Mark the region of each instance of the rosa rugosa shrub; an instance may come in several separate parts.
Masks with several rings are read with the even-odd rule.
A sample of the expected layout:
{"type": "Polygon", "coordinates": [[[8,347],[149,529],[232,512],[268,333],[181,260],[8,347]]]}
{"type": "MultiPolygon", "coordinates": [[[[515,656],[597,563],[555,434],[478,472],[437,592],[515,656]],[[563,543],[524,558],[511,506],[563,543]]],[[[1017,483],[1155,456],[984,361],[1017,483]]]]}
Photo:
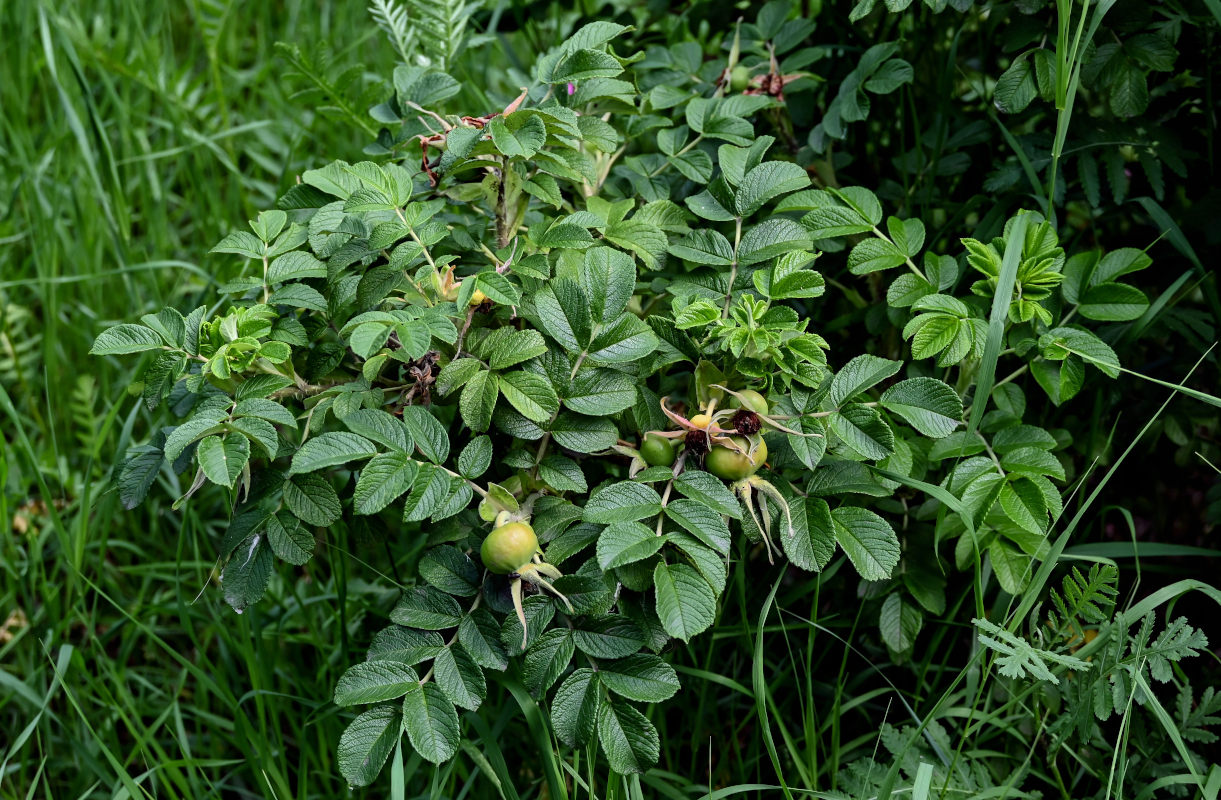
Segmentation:
{"type": "Polygon", "coordinates": [[[779,559],[813,573],[842,553],[871,592],[885,594],[877,632],[898,662],[910,656],[925,617],[945,612],[945,572],[988,567],[1005,593],[1020,594],[1043,557],[1073,463],[1066,435],[1031,422],[1015,376],[1028,373],[1056,405],[1121,371],[1116,353],[1092,327],[1142,315],[1149,301],[1125,280],[1152,262],[1138,249],[1065,251],[1053,222],[1025,209],[949,237],[865,187],[838,184],[823,151],[868,113],[868,95],[884,96],[912,82],[914,73],[892,42],[868,48],[806,146],[795,141],[788,106],[816,86],[801,69],[812,24],[775,3],[726,35],[713,59],[685,43],[639,50],[623,24],[590,22],[536,61],[530,88],[499,109],[459,104],[460,83],[434,66],[399,66],[390,97],[373,111],[382,128],[370,162],[335,161],[305,172],[276,204],[214,247],[242,265],[211,306],[166,310],[102,332],[92,350],[100,355],[151,353],[141,392],[150,410],[166,404],[178,420],[129,453],[117,476],[124,503],[140,503],[165,469],[186,476],[183,503],[208,483],[227,491],[233,513],[218,549],[223,597],[238,612],[259,601],[281,563],[306,564],[329,529],[362,520],[420,556],[362,663],[353,664],[335,686],[334,702],[363,709],[337,744],[339,769],[352,784],[370,784],[402,737],[428,762],[452,759],[464,737],[458,711],[479,709],[492,674],[512,669],[547,709],[556,737],[573,748],[597,740],[611,769],[642,772],[659,758],[659,734],[638,704],[665,701],[682,689],[662,651],[712,628],[731,569],[762,569],[779,559]],[[843,284],[860,276],[878,293],[869,323],[894,335],[829,341],[828,294],[861,308],[867,303],[843,284]],[[827,254],[847,263],[830,282],[818,270],[827,254]]]}

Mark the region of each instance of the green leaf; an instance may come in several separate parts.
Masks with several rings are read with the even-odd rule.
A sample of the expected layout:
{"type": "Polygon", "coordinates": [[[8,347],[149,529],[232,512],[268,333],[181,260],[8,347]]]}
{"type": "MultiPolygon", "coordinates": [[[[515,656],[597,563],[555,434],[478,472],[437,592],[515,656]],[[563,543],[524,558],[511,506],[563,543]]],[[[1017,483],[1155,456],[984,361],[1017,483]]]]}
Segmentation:
{"type": "Polygon", "coordinates": [[[734,248],[725,237],[710,228],[697,228],[678,241],[670,245],[670,254],[693,264],[705,264],[713,266],[728,266],[734,263],[734,248]]]}
{"type": "Polygon", "coordinates": [[[411,666],[436,657],[445,646],[442,638],[438,633],[419,631],[414,629],[392,624],[375,634],[367,653],[367,660],[372,661],[384,660],[398,662],[411,666]]]}
{"type": "Polygon", "coordinates": [[[583,745],[592,738],[597,721],[601,698],[599,675],[589,668],[579,668],[567,677],[556,690],[550,706],[551,720],[556,736],[567,745],[574,747],[583,745]]]}
{"type": "Polygon", "coordinates": [[[478,591],[480,583],[479,571],[472,560],[462,551],[450,545],[442,545],[429,549],[421,559],[418,567],[420,576],[431,585],[448,594],[467,597],[475,595],[478,591]]]}
{"type": "Polygon", "coordinates": [[[324,432],[308,439],[294,455],[289,475],[313,472],[352,461],[369,458],[377,454],[377,448],[366,439],[353,433],[341,432],[324,432]]]}
{"type": "Polygon", "coordinates": [[[535,422],[544,423],[549,421],[559,408],[559,400],[554,389],[546,378],[536,373],[523,371],[503,373],[499,376],[499,390],[514,408],[524,416],[535,422]]]}
{"type": "Polygon", "coordinates": [[[494,146],[504,155],[511,158],[530,158],[542,148],[546,139],[546,127],[540,116],[526,111],[519,111],[508,115],[494,117],[488,126],[494,146]]]}
{"type": "Polygon", "coordinates": [[[414,686],[403,699],[403,724],[413,748],[426,760],[436,765],[452,758],[459,746],[461,737],[458,717],[453,704],[444,694],[441,688],[434,681],[414,686]]]}
{"type": "Polygon", "coordinates": [[[570,630],[563,628],[557,628],[546,632],[536,641],[532,642],[524,658],[523,677],[526,686],[537,696],[544,694],[567,668],[575,652],[575,647],[570,630]]]}
{"type": "Polygon", "coordinates": [[[568,51],[566,56],[559,61],[547,82],[555,84],[566,83],[577,83],[595,78],[612,78],[622,73],[623,68],[614,56],[603,51],[590,48],[582,48],[568,51]]]}
{"type": "Polygon", "coordinates": [[[442,649],[436,658],[433,665],[436,681],[446,696],[454,705],[473,711],[477,710],[486,694],[486,682],[482,669],[460,645],[454,644],[442,649]]]}
{"type": "Polygon", "coordinates": [[[592,321],[588,300],[585,294],[575,282],[561,278],[546,284],[534,297],[536,313],[543,331],[565,348],[573,352],[580,352],[589,343],[592,321]]]}
{"type": "Polygon", "coordinates": [[[714,621],[716,610],[716,598],[709,584],[691,567],[684,565],[671,565],[661,562],[654,569],[654,579],[657,614],[665,630],[672,636],[686,642],[693,636],[707,629],[714,621]]]}
{"type": "Polygon", "coordinates": [[[894,451],[894,433],[874,408],[853,404],[849,404],[830,416],[829,423],[830,430],[854,451],[864,458],[874,460],[884,459],[894,451]]]}
{"type": "Polygon", "coordinates": [[[401,625],[427,630],[444,630],[458,626],[462,619],[462,609],[454,598],[432,587],[425,586],[411,588],[405,592],[390,614],[391,621],[401,625]]]}
{"type": "MultiPolygon", "coordinates": [[[[296,419],[284,406],[272,400],[251,397],[246,399],[239,399],[232,414],[237,417],[253,417],[263,419],[276,424],[284,425],[295,430],[297,426],[296,419]]],[[[248,385],[250,380],[237,389],[240,397],[242,388],[248,385]]]]}
{"type": "Polygon", "coordinates": [[[643,358],[656,350],[659,344],[657,337],[647,323],[631,313],[624,313],[614,321],[605,326],[589,346],[588,361],[594,364],[609,364],[631,362],[643,358]]]}
{"type": "Polygon", "coordinates": [[[342,510],[338,495],[331,483],[322,474],[308,473],[293,476],[284,484],[283,491],[284,502],[290,511],[305,523],[321,527],[329,526],[340,518],[342,510]]]}
{"type": "Polygon", "coordinates": [[[411,487],[418,471],[418,464],[410,459],[404,452],[378,454],[362,468],[355,489],[353,499],[356,513],[365,515],[377,513],[399,497],[411,487]]]}
{"type": "Polygon", "coordinates": [[[276,557],[295,565],[302,565],[308,562],[312,557],[315,545],[314,536],[300,525],[299,521],[290,514],[282,512],[268,518],[266,526],[268,541],[276,557]]]}
{"type": "Polygon", "coordinates": [[[1064,360],[1072,353],[1080,356],[1112,378],[1119,377],[1120,365],[1118,359],[1113,350],[1093,333],[1079,329],[1067,327],[1060,327],[1048,331],[1039,339],[1039,348],[1044,358],[1052,360],[1064,360]]]}
{"type": "Polygon", "coordinates": [[[834,525],[828,503],[821,498],[811,497],[807,499],[789,498],[790,512],[793,522],[791,531],[782,528],[781,543],[785,553],[796,566],[807,571],[821,570],[831,559],[834,554],[836,541],[834,525]]]}
{"type": "Polygon", "coordinates": [[[854,358],[838,371],[832,381],[828,397],[828,401],[832,407],[840,407],[847,400],[858,395],[884,380],[896,374],[902,366],[902,361],[894,361],[867,354],[863,354],[854,358]]]}
{"type": "Polygon", "coordinates": [[[564,399],[564,404],[573,411],[593,416],[608,416],[619,412],[632,406],[636,400],[636,379],[625,373],[607,369],[589,369],[578,373],[564,399]]]}
{"type": "Polygon", "coordinates": [[[493,453],[493,447],[490,438],[486,435],[473,438],[462,451],[458,459],[458,472],[464,477],[470,479],[478,478],[485,473],[490,466],[493,453]]]}
{"type": "Polygon", "coordinates": [[[366,409],[362,408],[352,412],[343,418],[343,423],[351,432],[392,449],[404,453],[410,452],[413,444],[403,422],[387,412],[380,409],[366,409]]]}
{"type": "Polygon", "coordinates": [[[823,295],[825,291],[825,280],[819,272],[805,268],[815,259],[809,253],[797,252],[779,258],[771,270],[759,270],[753,273],[752,280],[755,286],[762,294],[773,299],[813,298],[823,295]]]}
{"type": "Polygon", "coordinates": [[[495,370],[502,370],[543,354],[547,351],[547,346],[542,334],[533,330],[525,330],[499,329],[505,333],[497,342],[489,358],[489,366],[495,370]]]}
{"type": "Polygon", "coordinates": [[[338,769],[343,777],[353,786],[367,786],[375,780],[387,759],[400,740],[403,724],[401,711],[396,707],[375,707],[361,714],[349,724],[340,738],[337,750],[338,769]]]}
{"type": "Polygon", "coordinates": [[[583,510],[583,519],[587,522],[604,524],[635,521],[654,516],[661,511],[661,499],[655,490],[648,486],[630,481],[623,481],[600,487],[594,491],[583,510]]]}
{"type": "Polygon", "coordinates": [[[961,399],[953,389],[942,381],[929,377],[919,377],[906,380],[892,386],[883,393],[880,400],[883,407],[901,417],[922,434],[935,438],[943,438],[953,432],[961,423],[963,408],[961,399]]]}
{"type": "Polygon", "coordinates": [[[1034,475],[1043,475],[1050,476],[1062,481],[1066,479],[1066,475],[1063,465],[1054,455],[1041,448],[1031,447],[1020,447],[1004,454],[1001,461],[1002,468],[1008,472],[1013,472],[1034,475]]]}
{"type": "Polygon", "coordinates": [[[261,534],[255,533],[242,540],[234,549],[221,574],[220,580],[225,600],[234,610],[240,612],[262,598],[271,575],[273,564],[272,552],[261,534]]]}
{"type": "Polygon", "coordinates": [[[594,247],[585,252],[580,273],[580,284],[587,295],[593,320],[599,322],[607,321],[615,318],[624,311],[635,289],[636,283],[636,269],[631,257],[610,247],[594,247]]]}
{"type": "Polygon", "coordinates": [[[460,643],[475,662],[485,668],[503,671],[508,667],[508,655],[501,640],[500,628],[489,612],[484,609],[476,609],[462,619],[458,631],[460,643]]]}
{"type": "Polygon", "coordinates": [[[737,261],[743,265],[750,265],[786,254],[793,251],[807,249],[810,245],[810,236],[803,226],[785,217],[771,217],[752,227],[742,238],[737,251],[737,261]]]}
{"type": "Polygon", "coordinates": [[[272,292],[268,300],[269,305],[285,305],[320,312],[327,312],[327,305],[326,298],[317,290],[307,285],[298,283],[289,283],[272,292]]]}
{"type": "Polygon", "coordinates": [[[553,455],[545,458],[538,465],[540,478],[552,488],[559,491],[587,492],[588,486],[583,471],[578,463],[567,457],[558,455],[553,455]]]}
{"type": "Polygon", "coordinates": [[[735,496],[726,487],[724,482],[709,473],[698,470],[688,469],[674,479],[674,489],[684,496],[695,500],[721,514],[736,519],[742,519],[742,509],[735,496]]]}
{"type": "Polygon", "coordinates": [[[808,187],[810,183],[810,177],[806,170],[794,163],[774,161],[760,164],[746,173],[737,189],[734,199],[736,210],[741,217],[751,216],[769,201],[784,194],[808,187]]]}
{"type": "Polygon", "coordinates": [[[434,464],[441,464],[448,458],[450,446],[448,433],[428,410],[420,406],[407,406],[402,409],[402,418],[416,446],[425,457],[434,464]]]}
{"type": "Polygon", "coordinates": [[[867,580],[886,580],[899,562],[900,552],[898,537],[888,523],[874,512],[859,507],[841,506],[831,512],[836,539],[860,575],[867,580]]]}
{"type": "Polygon", "coordinates": [[[907,259],[905,255],[896,244],[884,239],[871,238],[863,241],[856,245],[849,254],[848,261],[849,270],[854,274],[861,275],[905,265],[907,259]]]}
{"type": "Polygon", "coordinates": [[[250,441],[244,437],[232,434],[224,437],[209,436],[201,440],[196,451],[196,457],[203,474],[212,482],[232,489],[250,458],[250,441]]]}
{"type": "Polygon", "coordinates": [[[988,554],[993,570],[1002,589],[1010,594],[1018,595],[1025,589],[1030,580],[1032,559],[998,536],[988,548],[988,554]]]}
{"type": "Polygon", "coordinates": [[[922,628],[923,616],[918,607],[905,601],[901,593],[895,592],[888,595],[882,606],[879,617],[879,631],[884,642],[890,649],[899,653],[905,653],[914,647],[916,637],[922,628]]]}
{"type": "Polygon", "coordinates": [[[460,397],[459,407],[463,419],[471,430],[478,432],[486,431],[490,427],[492,416],[500,390],[497,374],[484,370],[478,372],[465,384],[460,397]]]}
{"type": "Polygon", "coordinates": [[[358,663],[348,668],[338,681],[334,693],[334,704],[342,706],[373,703],[400,698],[411,688],[418,685],[418,675],[412,667],[392,661],[379,660],[358,663]]]}
{"type": "Polygon", "coordinates": [[[651,722],[639,711],[625,702],[613,697],[601,705],[598,722],[599,739],[611,769],[620,774],[641,773],[656,763],[660,754],[660,742],[658,734],[651,722]]]}
{"type": "Polygon", "coordinates": [[[325,264],[309,253],[300,250],[288,252],[274,259],[268,266],[266,280],[267,284],[272,284],[311,278],[327,278],[327,268],[325,264]]]}
{"type": "Polygon", "coordinates": [[[609,419],[585,416],[563,411],[551,426],[550,430],[556,442],[562,447],[582,453],[593,453],[614,446],[618,439],[618,430],[609,419]]]}
{"type": "Polygon", "coordinates": [[[661,702],[674,696],[680,686],[675,670],[658,656],[650,654],[636,654],[623,659],[602,664],[599,673],[600,680],[609,690],[630,700],[645,702],[661,702]]]}
{"type": "Polygon", "coordinates": [[[1138,319],[1149,307],[1149,301],[1144,293],[1132,286],[1118,283],[1103,283],[1089,288],[1083,293],[1079,310],[1083,317],[1100,321],[1117,322],[1138,319]]]}
{"type": "Polygon", "coordinates": [[[121,324],[102,332],[95,340],[89,352],[94,355],[104,355],[127,354],[162,348],[164,344],[161,337],[154,331],[141,325],[129,324],[121,324]]]}
{"type": "Polygon", "coordinates": [[[666,515],[710,547],[723,554],[728,554],[731,542],[730,532],[727,524],[721,514],[703,503],[688,499],[676,499],[670,501],[665,508],[666,515]]]}
{"type": "Polygon", "coordinates": [[[599,566],[605,571],[645,559],[653,555],[661,548],[665,540],[648,527],[638,522],[617,522],[606,527],[598,537],[596,552],[599,566]]]}
{"type": "Polygon", "coordinates": [[[626,617],[615,614],[587,617],[582,619],[578,628],[573,631],[573,639],[577,649],[596,659],[617,659],[632,655],[645,646],[645,637],[637,624],[626,617]]]}

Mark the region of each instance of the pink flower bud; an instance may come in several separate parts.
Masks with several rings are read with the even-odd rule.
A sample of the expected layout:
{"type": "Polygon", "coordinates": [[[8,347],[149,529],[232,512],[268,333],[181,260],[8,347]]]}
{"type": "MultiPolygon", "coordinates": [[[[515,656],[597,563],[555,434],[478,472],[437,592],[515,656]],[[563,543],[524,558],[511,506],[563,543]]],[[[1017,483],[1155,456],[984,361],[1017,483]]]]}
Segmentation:
{"type": "Polygon", "coordinates": [[[570,81],[567,85],[567,94],[570,96],[574,94],[576,90],[575,84],[570,81]]]}

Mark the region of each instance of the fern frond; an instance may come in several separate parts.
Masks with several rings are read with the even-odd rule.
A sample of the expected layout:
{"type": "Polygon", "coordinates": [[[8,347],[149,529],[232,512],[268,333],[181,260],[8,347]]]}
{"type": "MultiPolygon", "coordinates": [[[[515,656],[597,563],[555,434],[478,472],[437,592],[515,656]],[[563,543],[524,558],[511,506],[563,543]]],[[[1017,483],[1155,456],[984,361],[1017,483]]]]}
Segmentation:
{"type": "Polygon", "coordinates": [[[1082,623],[1097,624],[1110,620],[1118,592],[1116,586],[1118,574],[1116,567],[1110,564],[1095,564],[1085,577],[1076,566],[1062,581],[1063,591],[1050,590],[1050,599],[1054,609],[1048,612],[1048,625],[1055,631],[1063,633],[1073,633],[1075,638],[1081,634],[1082,623]]]}
{"type": "Polygon", "coordinates": [[[414,23],[420,35],[419,39],[423,47],[436,62],[436,66],[446,71],[464,44],[466,26],[472,15],[479,10],[481,3],[476,0],[465,2],[461,0],[411,0],[412,9],[416,12],[414,23]]]}
{"type": "Polygon", "coordinates": [[[315,110],[327,114],[344,118],[360,127],[371,137],[377,137],[377,131],[369,122],[366,114],[359,112],[348,96],[350,88],[363,72],[363,67],[359,64],[340,69],[334,69],[330,51],[322,44],[312,53],[305,53],[295,44],[276,42],[276,48],[294,70],[285,76],[304,85],[293,94],[293,99],[321,103],[315,106],[315,110]]]}
{"type": "Polygon", "coordinates": [[[411,55],[415,42],[415,33],[406,9],[400,6],[393,0],[372,0],[368,11],[376,24],[386,35],[404,63],[412,63],[411,55]]]}

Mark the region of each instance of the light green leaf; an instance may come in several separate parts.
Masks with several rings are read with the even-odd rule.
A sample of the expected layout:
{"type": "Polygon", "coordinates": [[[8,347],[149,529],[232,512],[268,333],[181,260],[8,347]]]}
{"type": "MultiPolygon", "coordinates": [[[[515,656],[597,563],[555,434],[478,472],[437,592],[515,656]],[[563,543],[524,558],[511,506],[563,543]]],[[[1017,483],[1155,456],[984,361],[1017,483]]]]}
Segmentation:
{"type": "Polygon", "coordinates": [[[638,522],[618,522],[605,528],[598,537],[596,551],[599,566],[604,570],[619,567],[645,559],[656,553],[666,541],[648,527],[638,522]]]}
{"type": "Polygon", "coordinates": [[[900,382],[887,389],[882,395],[880,401],[883,407],[901,417],[922,434],[935,438],[943,438],[953,432],[961,423],[963,408],[961,399],[951,387],[936,378],[926,377],[917,377],[900,382]]]}
{"type": "Polygon", "coordinates": [[[486,681],[482,670],[459,644],[453,644],[442,649],[435,659],[433,667],[436,681],[445,695],[454,705],[473,711],[478,709],[486,694],[486,681]]]}
{"type": "Polygon", "coordinates": [[[292,513],[307,524],[322,527],[329,526],[339,519],[342,512],[340,501],[334,487],[323,475],[315,473],[308,473],[292,476],[283,486],[283,496],[285,504],[292,513]]]}
{"type": "Polygon", "coordinates": [[[642,713],[622,700],[612,698],[602,703],[598,721],[599,739],[611,769],[620,774],[642,773],[656,762],[660,754],[660,741],[656,729],[642,713]]]}
{"type": "Polygon", "coordinates": [[[338,769],[343,777],[353,786],[367,786],[375,780],[387,759],[399,741],[402,734],[402,713],[397,707],[375,707],[363,713],[350,723],[340,738],[337,750],[338,769]]]}
{"type": "Polygon", "coordinates": [[[497,374],[485,370],[476,373],[465,385],[460,396],[459,408],[463,419],[471,430],[478,432],[487,430],[491,423],[492,416],[500,389],[497,374]]]}
{"type": "Polygon", "coordinates": [[[418,675],[410,666],[392,661],[380,660],[358,663],[348,668],[338,681],[334,693],[334,701],[336,705],[344,706],[373,703],[400,698],[413,686],[418,686],[418,675]]]}
{"type": "Polygon", "coordinates": [[[583,745],[591,739],[597,722],[601,696],[598,674],[588,668],[579,668],[566,678],[555,692],[550,707],[552,725],[558,738],[567,745],[574,747],[583,745]]]}
{"type": "Polygon", "coordinates": [[[427,761],[436,764],[449,760],[457,751],[461,737],[458,717],[453,704],[444,694],[441,688],[434,681],[413,687],[404,697],[403,706],[404,727],[413,748],[427,761]]]}
{"type": "Polygon", "coordinates": [[[418,469],[418,464],[410,459],[404,452],[378,454],[363,467],[356,485],[353,498],[356,513],[367,515],[379,512],[409,489],[415,479],[418,469]]]}
{"type": "Polygon", "coordinates": [[[559,400],[554,389],[546,378],[536,373],[523,371],[503,373],[499,376],[499,390],[516,410],[533,422],[546,423],[559,409],[559,400]]]}
{"type": "Polygon", "coordinates": [[[810,186],[810,177],[806,170],[794,163],[774,161],[760,164],[746,173],[738,188],[734,199],[737,212],[742,217],[750,216],[760,209],[764,204],[781,195],[810,186]]]}
{"type": "Polygon", "coordinates": [[[206,477],[213,483],[232,488],[250,459],[250,441],[242,436],[233,434],[223,437],[209,436],[201,440],[196,451],[196,457],[200,467],[206,477]]]}
{"type": "Polygon", "coordinates": [[[518,111],[506,116],[495,116],[488,125],[495,147],[503,154],[511,158],[530,158],[544,145],[546,138],[546,128],[542,119],[536,114],[518,111]]]}
{"type": "Polygon", "coordinates": [[[893,529],[887,522],[875,513],[866,509],[850,506],[842,506],[831,512],[836,539],[860,575],[867,580],[886,580],[899,562],[900,550],[898,538],[893,529]]]}
{"type": "Polygon", "coordinates": [[[121,324],[102,332],[95,340],[89,352],[95,355],[105,355],[126,354],[162,348],[164,344],[161,337],[154,331],[141,325],[129,324],[121,324]]]}
{"type": "Polygon", "coordinates": [[[602,664],[599,673],[600,680],[609,690],[630,700],[645,702],[661,702],[675,695],[680,686],[675,670],[658,656],[650,654],[636,654],[623,659],[602,664]]]}
{"type": "Polygon", "coordinates": [[[838,371],[832,381],[828,397],[828,401],[832,407],[839,407],[847,400],[855,396],[897,373],[902,366],[902,362],[890,360],[867,354],[863,354],[854,358],[838,371]]]}
{"type": "Polygon", "coordinates": [[[715,619],[716,607],[716,598],[709,584],[691,567],[684,565],[671,565],[661,562],[654,569],[654,579],[657,614],[665,630],[672,636],[686,642],[693,636],[707,629],[715,619]]]}
{"type": "Polygon", "coordinates": [[[605,524],[623,522],[632,522],[649,517],[654,516],[661,511],[661,499],[655,490],[648,486],[630,481],[623,481],[600,487],[593,492],[583,511],[583,519],[588,522],[605,524]]]}
{"type": "Polygon", "coordinates": [[[341,432],[324,432],[308,439],[293,456],[290,474],[313,472],[352,461],[369,458],[377,454],[377,448],[366,439],[353,433],[341,432]]]}

